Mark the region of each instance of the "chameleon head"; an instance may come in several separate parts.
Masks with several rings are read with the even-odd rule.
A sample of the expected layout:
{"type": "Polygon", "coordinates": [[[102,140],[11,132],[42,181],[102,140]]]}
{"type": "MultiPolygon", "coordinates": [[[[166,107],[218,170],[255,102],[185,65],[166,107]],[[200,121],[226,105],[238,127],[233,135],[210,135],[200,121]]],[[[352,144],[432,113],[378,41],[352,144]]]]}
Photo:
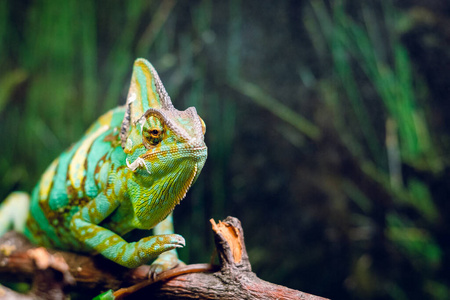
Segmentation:
{"type": "Polygon", "coordinates": [[[198,115],[195,108],[191,107],[183,111],[175,109],[156,71],[146,59],[137,59],[134,64],[132,79],[127,99],[127,110],[122,124],[121,133],[122,148],[127,155],[126,161],[128,168],[143,180],[148,182],[156,188],[167,189],[177,203],[184,197],[187,191],[198,176],[206,160],[207,154],[207,148],[204,141],[205,125],[203,121],[198,115]]]}

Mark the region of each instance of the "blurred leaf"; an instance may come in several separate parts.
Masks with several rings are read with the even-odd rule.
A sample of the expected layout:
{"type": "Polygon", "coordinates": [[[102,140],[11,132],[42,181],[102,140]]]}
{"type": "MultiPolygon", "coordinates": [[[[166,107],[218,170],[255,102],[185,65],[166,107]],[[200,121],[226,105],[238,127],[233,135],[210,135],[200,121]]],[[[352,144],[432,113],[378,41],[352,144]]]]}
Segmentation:
{"type": "Polygon", "coordinates": [[[440,300],[444,300],[448,299],[448,295],[450,294],[450,290],[448,286],[446,284],[432,280],[428,280],[425,285],[425,288],[428,293],[433,299],[440,300]]]}
{"type": "Polygon", "coordinates": [[[24,82],[28,78],[28,73],[20,69],[15,70],[5,74],[0,80],[0,114],[8,102],[12,100],[11,96],[17,86],[24,82]]]}
{"type": "Polygon", "coordinates": [[[388,225],[387,232],[387,236],[404,251],[406,255],[411,256],[412,262],[418,262],[429,267],[435,267],[439,265],[443,254],[439,246],[435,242],[428,232],[424,229],[417,228],[408,224],[398,216],[394,214],[389,214],[387,217],[388,225]]]}
{"type": "Polygon", "coordinates": [[[267,110],[286,122],[293,126],[301,133],[314,140],[320,139],[321,133],[320,129],[315,125],[277,100],[271,97],[268,93],[264,91],[258,86],[248,82],[241,81],[238,83],[230,83],[232,88],[248,97],[258,105],[267,109],[267,110]]]}
{"type": "Polygon", "coordinates": [[[412,179],[408,183],[408,188],[411,194],[411,204],[416,207],[419,212],[423,214],[426,219],[431,223],[435,223],[439,221],[439,214],[434,203],[430,192],[427,185],[418,180],[412,179]]]}

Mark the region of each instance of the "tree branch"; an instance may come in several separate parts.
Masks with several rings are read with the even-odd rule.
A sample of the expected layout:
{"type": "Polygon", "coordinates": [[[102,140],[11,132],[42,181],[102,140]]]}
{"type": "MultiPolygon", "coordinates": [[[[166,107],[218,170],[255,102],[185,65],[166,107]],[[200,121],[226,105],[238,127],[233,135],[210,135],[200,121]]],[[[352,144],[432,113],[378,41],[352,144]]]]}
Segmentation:
{"type": "Polygon", "coordinates": [[[44,290],[39,288],[45,281],[47,290],[50,285],[53,290],[53,295],[46,295],[48,299],[58,299],[64,294],[65,286],[76,282],[77,290],[81,288],[104,290],[108,289],[117,290],[111,294],[117,299],[121,299],[130,294],[140,299],[282,299],[312,299],[319,300],[323,298],[305,293],[259,279],[252,271],[245,245],[243,231],[239,219],[229,217],[223,221],[217,224],[211,219],[212,228],[214,232],[216,247],[220,262],[220,267],[207,264],[188,265],[164,272],[155,277],[151,274],[149,266],[143,266],[133,269],[124,268],[100,256],[88,256],[72,253],[39,248],[39,256],[28,250],[35,248],[21,234],[10,232],[4,235],[0,240],[0,277],[4,278],[20,280],[26,279],[33,280],[33,288],[29,295],[35,297],[44,290]],[[63,278],[59,282],[56,278],[63,278]],[[59,289],[61,293],[55,293],[59,289]]]}

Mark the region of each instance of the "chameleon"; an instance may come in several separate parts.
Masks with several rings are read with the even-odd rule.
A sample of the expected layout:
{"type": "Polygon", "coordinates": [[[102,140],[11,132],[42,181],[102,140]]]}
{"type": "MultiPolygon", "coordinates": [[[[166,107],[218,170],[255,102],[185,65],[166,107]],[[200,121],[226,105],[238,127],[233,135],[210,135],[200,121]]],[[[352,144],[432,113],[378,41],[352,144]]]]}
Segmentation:
{"type": "Polygon", "coordinates": [[[0,208],[0,235],[11,227],[22,232],[33,243],[47,247],[83,253],[100,254],[112,261],[125,267],[132,268],[154,261],[151,266],[156,274],[181,264],[175,249],[185,246],[185,238],[173,232],[172,211],[184,197],[201,172],[207,157],[207,147],[204,140],[206,127],[193,106],[181,112],[174,107],[155,69],[147,60],[140,58],[134,62],[132,77],[125,105],[110,110],[93,123],[82,138],[52,162],[46,170],[30,196],[23,192],[16,192],[7,197],[0,208]],[[123,236],[136,229],[153,229],[153,236],[144,237],[134,242],[127,242],[123,236]]]}

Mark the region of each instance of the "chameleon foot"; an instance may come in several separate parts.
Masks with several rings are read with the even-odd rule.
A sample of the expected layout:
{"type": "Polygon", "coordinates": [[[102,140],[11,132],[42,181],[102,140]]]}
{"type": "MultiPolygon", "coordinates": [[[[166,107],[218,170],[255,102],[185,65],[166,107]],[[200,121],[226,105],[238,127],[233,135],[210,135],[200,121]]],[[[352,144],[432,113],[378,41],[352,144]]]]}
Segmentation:
{"type": "Polygon", "coordinates": [[[183,261],[179,260],[178,256],[174,248],[173,250],[165,252],[159,255],[157,259],[154,261],[150,267],[149,272],[149,278],[155,279],[156,276],[163,272],[180,266],[184,266],[185,264],[183,261]]]}

